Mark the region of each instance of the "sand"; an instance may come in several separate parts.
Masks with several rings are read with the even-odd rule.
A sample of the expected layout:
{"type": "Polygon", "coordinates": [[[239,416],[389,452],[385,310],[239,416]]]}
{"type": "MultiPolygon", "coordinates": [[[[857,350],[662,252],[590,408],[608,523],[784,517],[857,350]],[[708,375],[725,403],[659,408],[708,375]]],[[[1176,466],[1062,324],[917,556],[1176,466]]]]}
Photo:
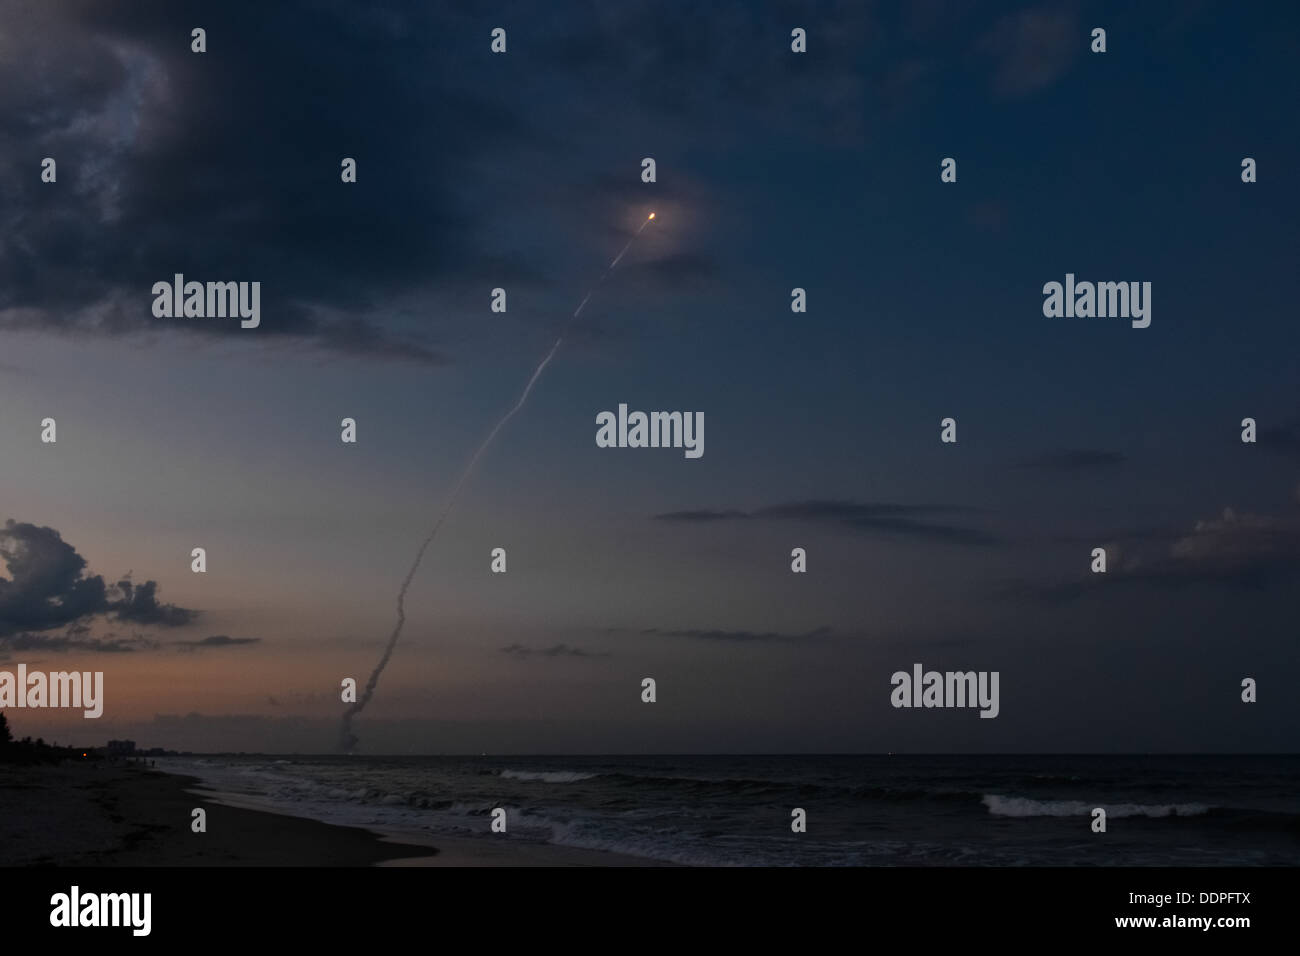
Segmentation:
{"type": "Polygon", "coordinates": [[[239,799],[202,789],[197,779],[118,763],[28,767],[0,766],[0,865],[125,866],[622,866],[655,865],[652,861],[601,852],[519,842],[504,835],[480,838],[380,832],[329,824],[239,804],[239,799]],[[206,833],[191,832],[192,809],[206,810],[206,833]]]}

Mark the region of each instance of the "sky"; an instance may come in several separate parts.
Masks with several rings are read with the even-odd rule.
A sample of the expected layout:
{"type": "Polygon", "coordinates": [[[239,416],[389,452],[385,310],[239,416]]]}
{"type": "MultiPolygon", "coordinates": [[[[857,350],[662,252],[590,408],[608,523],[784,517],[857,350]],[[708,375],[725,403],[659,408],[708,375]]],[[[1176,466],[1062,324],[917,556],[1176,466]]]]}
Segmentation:
{"type": "Polygon", "coordinates": [[[1293,283],[1297,249],[1295,9],[1286,4],[658,4],[16,3],[0,10],[0,666],[104,671],[105,715],[92,723],[73,711],[11,710],[16,734],[84,744],[127,735],[142,745],[201,751],[328,752],[337,740],[343,678],[365,683],[392,629],[399,584],[471,453],[510,406],[586,294],[652,210],[657,216],[592,296],[528,399],[482,459],[408,590],[404,634],[355,730],[365,753],[1294,751],[1300,743],[1296,600],[1300,576],[1300,354],[1293,283]],[[913,667],[1000,673],[1000,713],[892,708],[890,676],[913,667]],[[704,413],[705,453],[596,446],[596,415],[619,407],[704,413]],[[154,317],[152,286],[178,273],[199,281],[260,281],[262,320],[154,317]],[[1151,282],[1151,322],[1043,315],[1043,285],[1080,280],[1151,282]],[[1090,52],[1092,28],[1106,28],[1107,52],[1090,52]],[[1091,573],[1094,547],[1107,548],[1107,573],[1091,573]],[[1244,677],[1258,681],[1258,702],[1240,700],[1244,677]],[[341,419],[356,419],[357,442],[341,442],[341,419]],[[807,53],[791,52],[793,28],[807,30],[807,53]],[[495,547],[507,549],[507,573],[489,569],[495,547]],[[1258,181],[1242,183],[1242,158],[1256,159],[1258,181]],[[957,182],[940,181],[943,158],[956,159],[957,182]],[[507,312],[490,310],[492,289],[507,290],[507,312]],[[807,573],[791,572],[794,547],[806,549],[807,573]],[[656,703],[641,701],[642,678],[656,679],[656,703]],[[506,53],[490,50],[493,28],[506,29],[506,53]],[[1257,442],[1241,441],[1244,417],[1257,420],[1257,442]]]}

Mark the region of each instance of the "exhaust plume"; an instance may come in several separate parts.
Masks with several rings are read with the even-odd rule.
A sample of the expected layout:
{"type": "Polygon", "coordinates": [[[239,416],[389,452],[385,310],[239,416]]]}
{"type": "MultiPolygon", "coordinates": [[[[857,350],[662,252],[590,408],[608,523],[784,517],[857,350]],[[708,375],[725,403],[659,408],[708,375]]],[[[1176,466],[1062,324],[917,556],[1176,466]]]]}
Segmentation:
{"type": "Polygon", "coordinates": [[[352,719],[362,712],[372,698],[380,678],[394,651],[405,624],[404,601],[410,585],[422,562],[424,555],[453,509],[463,488],[482,456],[502,429],[525,404],[537,380],[555,355],[572,325],[593,294],[622,258],[654,217],[652,212],[590,289],[568,320],[554,343],[535,369],[514,406],[497,422],[471,456],[449,495],[441,512],[420,546],[399,590],[396,602],[397,620],[382,654],[357,700],[349,706],[342,716],[338,745],[340,752],[352,752],[359,741],[352,729],[352,719]]]}

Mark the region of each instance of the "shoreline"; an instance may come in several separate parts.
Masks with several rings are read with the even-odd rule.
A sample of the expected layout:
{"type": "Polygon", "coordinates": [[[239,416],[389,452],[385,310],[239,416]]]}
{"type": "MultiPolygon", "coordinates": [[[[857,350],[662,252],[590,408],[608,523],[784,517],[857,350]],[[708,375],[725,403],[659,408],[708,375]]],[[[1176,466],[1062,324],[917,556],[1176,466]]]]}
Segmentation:
{"type": "Polygon", "coordinates": [[[258,814],[316,823],[333,828],[360,830],[381,843],[421,851],[381,860],[371,865],[386,867],[509,866],[527,867],[562,866],[663,867],[681,865],[622,853],[513,839],[507,836],[478,837],[432,833],[381,826],[360,826],[329,823],[297,815],[259,799],[211,788],[190,775],[170,774],[194,781],[186,791],[210,803],[258,814]]]}
{"type": "Polygon", "coordinates": [[[0,866],[318,866],[662,866],[661,862],[599,851],[500,839],[417,834],[328,823],[271,808],[205,787],[199,777],[119,764],[100,762],[51,766],[0,766],[0,866]],[[206,811],[206,831],[198,834],[191,829],[194,808],[206,811]]]}

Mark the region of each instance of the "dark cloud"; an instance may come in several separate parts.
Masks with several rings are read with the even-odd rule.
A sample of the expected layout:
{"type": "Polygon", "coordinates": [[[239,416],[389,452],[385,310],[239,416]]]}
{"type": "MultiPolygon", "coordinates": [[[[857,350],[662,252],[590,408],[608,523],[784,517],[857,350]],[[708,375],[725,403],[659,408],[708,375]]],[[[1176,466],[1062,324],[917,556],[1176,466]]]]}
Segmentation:
{"type": "Polygon", "coordinates": [[[87,616],[104,612],[108,607],[107,589],[101,576],[85,576],[86,562],[54,529],[16,522],[10,519],[0,531],[0,556],[8,567],[9,579],[0,578],[0,636],[26,630],[43,630],[57,628],[87,616]]]}
{"type": "MultiPolygon", "coordinates": [[[[101,576],[86,574],[86,561],[54,529],[9,520],[0,529],[0,556],[7,566],[9,578],[0,577],[0,637],[25,632],[47,631],[68,625],[84,624],[91,616],[106,615],[135,624],[172,627],[190,623],[198,612],[158,602],[156,581],[134,586],[128,578],[109,588],[101,576]]],[[[70,639],[82,639],[78,633],[70,639]]]]}
{"type": "Polygon", "coordinates": [[[1186,527],[1162,526],[1136,526],[1134,527],[1114,529],[1104,532],[1053,534],[1044,538],[1047,542],[1061,544],[1086,544],[1093,546],[1106,542],[1146,543],[1175,541],[1186,534],[1186,527]]]}
{"type": "Polygon", "coordinates": [[[911,537],[961,545],[991,545],[999,543],[999,539],[984,531],[964,526],[926,521],[928,517],[949,514],[969,513],[972,509],[955,506],[931,505],[907,505],[891,503],[861,503],[839,500],[808,500],[768,506],[749,512],[734,510],[694,510],[665,513],[654,516],[655,520],[691,523],[714,522],[728,520],[784,520],[828,524],[863,533],[911,537]]]}
{"type": "Polygon", "coordinates": [[[1084,449],[1080,450],[1062,450],[1047,452],[1018,462],[1016,467],[1064,473],[1074,473],[1102,469],[1117,466],[1127,461],[1127,457],[1121,453],[1109,451],[1084,449]]]}
{"type": "Polygon", "coordinates": [[[279,697],[268,695],[266,699],[268,704],[273,707],[314,705],[337,700],[337,694],[332,690],[327,693],[293,691],[282,693],[279,697]]]}
{"type": "Polygon", "coordinates": [[[159,646],[158,642],[137,635],[131,638],[118,638],[110,636],[103,638],[93,638],[78,635],[71,629],[63,635],[37,634],[25,632],[0,636],[0,654],[35,651],[107,653],[122,653],[155,649],[159,646]]]}
{"type": "Polygon", "coordinates": [[[137,586],[128,579],[122,579],[115,585],[122,598],[110,605],[115,609],[115,618],[144,625],[154,625],[168,627],[178,627],[188,624],[197,616],[195,611],[182,608],[169,604],[160,604],[156,599],[157,585],[153,580],[137,586]]]}
{"type": "Polygon", "coordinates": [[[649,628],[642,630],[642,634],[692,638],[713,641],[733,641],[742,642],[765,641],[803,641],[812,640],[827,636],[831,633],[831,627],[822,626],[801,634],[794,634],[775,632],[761,632],[744,630],[694,629],[669,629],[649,628]]]}
{"type": "MultiPolygon", "coordinates": [[[[512,56],[491,56],[483,12],[443,5],[319,2],[203,4],[157,0],[115,5],[75,2],[31,5],[0,38],[0,165],[29,172],[0,182],[0,329],[67,334],[234,341],[429,365],[448,363],[440,329],[486,284],[545,284],[548,270],[520,250],[537,237],[579,227],[591,235],[615,221],[610,204],[644,203],[646,194],[624,145],[652,130],[663,161],[660,185],[680,195],[687,165],[678,158],[706,137],[735,138],[734,125],[715,122],[719,115],[780,127],[791,137],[864,139],[862,38],[875,36],[867,12],[855,3],[821,9],[809,33],[815,56],[790,54],[790,14],[730,0],[701,17],[666,16],[657,3],[590,4],[573,11],[508,8],[512,56]],[[261,327],[243,331],[234,320],[153,318],[151,285],[178,273],[196,281],[261,281],[261,327]],[[57,159],[58,183],[40,182],[38,159],[57,159]],[[190,29],[203,22],[209,51],[191,53],[190,29]],[[357,159],[358,182],[340,182],[340,160],[357,159]],[[599,206],[550,203],[573,190],[599,206]],[[528,157],[503,178],[504,154],[528,157]],[[602,175],[621,184],[617,198],[600,189],[602,175]]],[[[679,250],[642,268],[645,278],[697,284],[716,279],[720,266],[704,254],[679,250]]]]}
{"type": "Polygon", "coordinates": [[[500,648],[501,653],[520,658],[528,658],[535,655],[549,658],[570,657],[580,657],[589,658],[610,656],[606,653],[589,651],[562,643],[558,643],[552,646],[543,648],[536,648],[516,643],[500,648]]]}
{"type": "Polygon", "coordinates": [[[1107,594],[1132,588],[1182,590],[1212,586],[1233,588],[1258,589],[1277,585],[1300,586],[1300,520],[1239,513],[1229,507],[1219,518],[1197,521],[1191,532],[1174,539],[1165,551],[1152,559],[1107,548],[1108,565],[1106,573],[1090,573],[1064,581],[1038,582],[1023,580],[1006,583],[995,589],[998,596],[1054,604],[1067,603],[1085,596],[1107,594]]]}
{"type": "Polygon", "coordinates": [[[344,7],[226,5],[202,10],[210,51],[199,56],[190,51],[193,5],[144,2],[115,8],[95,4],[31,5],[18,30],[8,31],[0,61],[0,145],[0,161],[32,168],[32,176],[6,177],[0,222],[9,241],[0,241],[0,329],[32,329],[82,335],[235,335],[240,342],[288,341],[315,350],[434,364],[447,360],[428,340],[429,318],[412,298],[439,280],[473,275],[486,248],[475,234],[473,210],[454,197],[469,164],[507,142],[518,149],[532,141],[520,111],[479,95],[474,77],[463,75],[468,43],[439,48],[444,30],[400,16],[362,17],[344,7]],[[254,331],[222,319],[157,319],[151,315],[151,285],[178,273],[195,280],[261,281],[262,325],[254,331]],[[32,156],[58,160],[58,183],[41,183],[32,156]],[[358,183],[344,185],[339,176],[342,156],[358,159],[358,183]],[[431,42],[419,48],[401,40],[414,32],[431,42]],[[312,42],[300,42],[304,21],[312,25],[312,42]]]}
{"type": "Polygon", "coordinates": [[[260,642],[262,638],[236,638],[225,635],[213,635],[194,641],[178,641],[173,643],[181,647],[192,649],[252,645],[260,642]]]}

